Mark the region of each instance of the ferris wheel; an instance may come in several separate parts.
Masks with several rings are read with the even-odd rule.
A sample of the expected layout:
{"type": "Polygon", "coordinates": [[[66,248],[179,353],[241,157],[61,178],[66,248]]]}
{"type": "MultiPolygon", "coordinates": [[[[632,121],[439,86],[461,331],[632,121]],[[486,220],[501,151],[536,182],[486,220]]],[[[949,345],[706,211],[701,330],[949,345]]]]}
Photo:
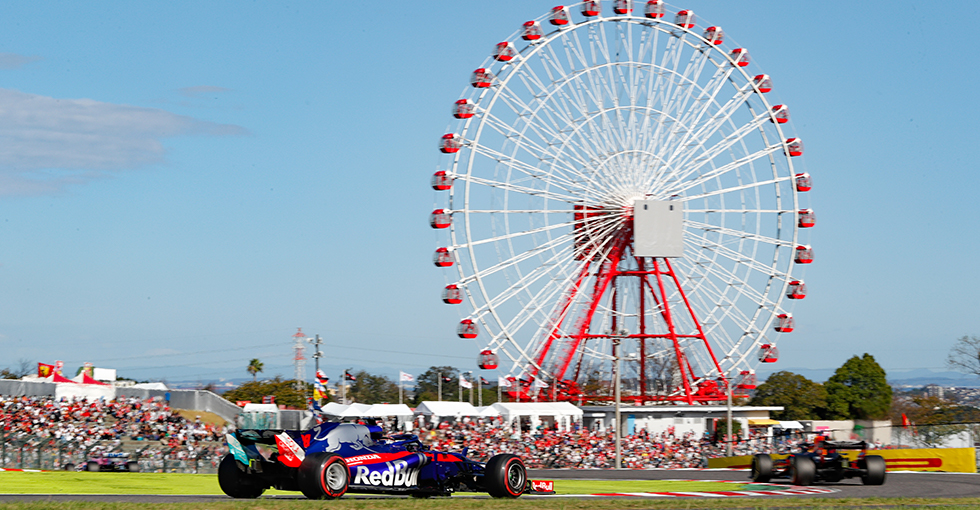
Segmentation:
{"type": "Polygon", "coordinates": [[[440,206],[430,214],[430,225],[443,234],[433,260],[447,271],[443,302],[462,308],[457,335],[478,342],[485,367],[509,369],[511,398],[604,398],[616,359],[620,362],[624,395],[639,402],[663,400],[694,403],[724,399],[727,388],[751,389],[757,364],[777,361],[777,341],[795,328],[791,304],[807,296],[801,269],[813,261],[813,251],[803,237],[816,218],[804,200],[812,185],[809,174],[798,171],[804,143],[788,130],[789,108],[770,101],[773,80],[752,66],[748,50],[731,44],[721,26],[698,26],[694,11],[674,8],[658,0],[636,2],[618,0],[558,6],[495,45],[451,110],[457,124],[437,145],[445,159],[431,180],[440,206]]]}

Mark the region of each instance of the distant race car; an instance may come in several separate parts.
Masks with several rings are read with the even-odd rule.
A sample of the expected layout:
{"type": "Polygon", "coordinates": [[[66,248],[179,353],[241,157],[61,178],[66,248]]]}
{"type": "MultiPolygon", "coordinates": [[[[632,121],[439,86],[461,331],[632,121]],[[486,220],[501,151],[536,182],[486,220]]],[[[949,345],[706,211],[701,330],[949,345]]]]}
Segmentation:
{"type": "Polygon", "coordinates": [[[95,452],[89,458],[86,463],[76,466],[70,462],[64,466],[65,471],[115,472],[139,472],[139,466],[138,462],[130,459],[130,454],[123,452],[95,452]]]}
{"type": "Polygon", "coordinates": [[[876,455],[867,455],[867,443],[863,441],[831,441],[820,437],[802,453],[791,455],[785,459],[773,460],[768,454],[756,454],[753,458],[750,476],[754,482],[765,483],[773,479],[788,478],[792,484],[806,486],[818,481],[834,483],[846,478],[860,477],[864,485],[880,485],[884,483],[886,474],[886,464],[883,457],[876,455]],[[851,460],[847,457],[841,454],[841,450],[860,450],[855,460],[851,460]]]}
{"type": "Polygon", "coordinates": [[[485,492],[494,497],[514,498],[532,490],[524,463],[515,455],[505,454],[495,455],[486,464],[468,459],[466,449],[461,453],[432,452],[414,435],[407,433],[384,438],[380,427],[347,423],[323,423],[305,431],[279,430],[240,430],[226,436],[230,452],[221,462],[218,469],[218,482],[224,493],[234,498],[255,498],[271,487],[281,490],[301,491],[309,499],[335,499],[348,492],[365,493],[404,494],[415,497],[446,496],[458,491],[485,492]]]}

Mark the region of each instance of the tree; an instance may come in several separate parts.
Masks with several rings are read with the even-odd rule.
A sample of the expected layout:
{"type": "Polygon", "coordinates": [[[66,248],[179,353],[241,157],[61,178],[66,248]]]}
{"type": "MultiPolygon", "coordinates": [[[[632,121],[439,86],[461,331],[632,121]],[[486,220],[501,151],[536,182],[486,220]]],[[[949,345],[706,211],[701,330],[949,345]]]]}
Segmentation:
{"type": "Polygon", "coordinates": [[[431,366],[429,369],[417,377],[416,381],[414,405],[417,405],[423,401],[450,400],[456,401],[457,397],[459,372],[456,368],[448,366],[431,366]],[[442,390],[441,400],[439,397],[440,377],[450,380],[442,382],[441,386],[442,390]]]}
{"type": "Polygon", "coordinates": [[[257,373],[262,372],[264,367],[264,365],[259,359],[255,358],[250,360],[249,364],[246,369],[249,374],[253,376],[253,382],[255,382],[257,373]]]}
{"type": "Polygon", "coordinates": [[[963,432],[969,428],[964,422],[977,422],[980,417],[980,410],[969,406],[960,405],[952,401],[933,396],[923,395],[901,394],[894,399],[891,415],[893,426],[897,428],[903,426],[902,415],[906,416],[913,425],[913,430],[903,432],[904,441],[922,443],[930,448],[941,447],[945,443],[946,439],[963,432]]]}
{"type": "Polygon", "coordinates": [[[308,383],[303,383],[304,390],[296,390],[296,380],[284,380],[278,375],[272,379],[260,381],[247,382],[232,390],[225,392],[222,396],[231,402],[244,401],[250,401],[254,403],[261,403],[264,396],[269,395],[275,396],[275,403],[305,410],[307,406],[307,397],[312,391],[312,385],[308,383]]]}
{"type": "Polygon", "coordinates": [[[845,362],[824,385],[827,395],[828,419],[882,419],[887,417],[892,403],[892,390],[887,381],[885,372],[870,354],[866,353],[861,357],[854,356],[845,362]]]}
{"type": "Polygon", "coordinates": [[[786,371],[780,371],[770,375],[767,380],[756,388],[755,396],[749,401],[749,405],[756,406],[784,406],[784,411],[771,413],[773,418],[779,420],[805,420],[820,419],[825,412],[827,405],[827,393],[822,384],[810,380],[801,375],[786,371]]]}
{"type": "Polygon", "coordinates": [[[36,364],[28,359],[22,358],[18,360],[18,367],[10,367],[0,370],[0,379],[20,379],[25,376],[33,373],[36,369],[36,364]]]}
{"type": "Polygon", "coordinates": [[[352,401],[367,404],[398,402],[398,385],[386,376],[380,375],[373,375],[363,370],[353,374],[355,378],[348,391],[346,397],[352,401]]]}
{"type": "Polygon", "coordinates": [[[974,336],[964,336],[956,340],[947,357],[947,366],[954,370],[964,373],[980,376],[980,337],[974,336]]]}

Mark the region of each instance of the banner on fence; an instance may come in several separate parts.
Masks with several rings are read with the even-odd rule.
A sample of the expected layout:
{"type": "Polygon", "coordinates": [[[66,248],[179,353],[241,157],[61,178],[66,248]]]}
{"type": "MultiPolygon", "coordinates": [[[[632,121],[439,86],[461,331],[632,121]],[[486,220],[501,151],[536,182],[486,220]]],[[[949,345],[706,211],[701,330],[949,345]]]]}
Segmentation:
{"type": "MultiPolygon", "coordinates": [[[[975,448],[943,448],[941,449],[891,449],[869,450],[868,454],[879,455],[884,458],[888,471],[923,471],[977,473],[975,448]]],[[[713,458],[708,459],[708,468],[750,469],[753,456],[735,456],[737,457],[713,458]]],[[[849,458],[856,458],[858,451],[841,452],[849,458]]],[[[774,460],[785,459],[789,455],[771,455],[774,460]]]]}

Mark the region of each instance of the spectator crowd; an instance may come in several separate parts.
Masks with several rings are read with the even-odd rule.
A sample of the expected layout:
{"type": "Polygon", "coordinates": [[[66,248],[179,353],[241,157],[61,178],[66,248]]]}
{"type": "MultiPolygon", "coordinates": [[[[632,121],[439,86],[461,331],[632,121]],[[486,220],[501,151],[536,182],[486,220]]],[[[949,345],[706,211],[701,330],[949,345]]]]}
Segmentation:
{"type": "Polygon", "coordinates": [[[135,442],[141,460],[162,459],[165,455],[177,459],[191,459],[222,454],[225,447],[207,443],[222,442],[229,426],[218,427],[202,421],[199,416],[193,421],[185,418],[173,410],[161,399],[119,398],[115,400],[58,400],[49,396],[0,396],[0,438],[6,444],[16,444],[25,442],[50,444],[73,454],[118,450],[124,441],[135,442]]]}
{"type": "MultiPolygon", "coordinates": [[[[203,458],[218,459],[225,453],[224,436],[234,425],[218,427],[200,420],[189,420],[174,411],[161,399],[120,398],[112,401],[56,400],[52,397],[0,397],[0,433],[4,442],[45,441],[74,452],[90,452],[95,449],[115,450],[125,441],[140,452],[140,460],[157,462],[164,457],[180,460],[203,458]]],[[[461,419],[426,425],[416,431],[423,443],[433,450],[460,451],[466,448],[470,458],[485,461],[495,454],[510,453],[520,455],[529,468],[612,468],[616,460],[613,430],[539,428],[519,431],[503,425],[499,419],[461,419]]],[[[624,467],[635,469],[706,467],[708,458],[726,456],[727,443],[690,432],[678,434],[670,429],[660,434],[641,430],[622,439],[621,452],[624,467]]],[[[801,438],[782,438],[775,441],[758,434],[750,434],[749,439],[738,439],[733,444],[734,455],[748,455],[756,453],[786,453],[799,448],[801,438]]]]}
{"type": "MultiPolygon", "coordinates": [[[[476,460],[486,460],[496,454],[509,453],[521,456],[528,468],[613,468],[615,464],[615,451],[614,434],[611,429],[600,431],[584,429],[563,430],[544,428],[517,432],[502,426],[499,420],[463,420],[452,422],[442,422],[431,428],[423,428],[418,431],[420,439],[433,450],[456,451],[468,448],[468,456],[476,460]]],[[[707,467],[707,458],[726,456],[727,443],[690,432],[675,434],[672,428],[662,433],[651,433],[645,430],[623,437],[621,452],[623,466],[632,469],[669,468],[696,468],[707,467]]],[[[733,454],[738,455],[749,455],[757,453],[787,453],[799,449],[802,438],[781,438],[774,442],[760,433],[752,433],[748,439],[733,442],[733,454]]]]}

